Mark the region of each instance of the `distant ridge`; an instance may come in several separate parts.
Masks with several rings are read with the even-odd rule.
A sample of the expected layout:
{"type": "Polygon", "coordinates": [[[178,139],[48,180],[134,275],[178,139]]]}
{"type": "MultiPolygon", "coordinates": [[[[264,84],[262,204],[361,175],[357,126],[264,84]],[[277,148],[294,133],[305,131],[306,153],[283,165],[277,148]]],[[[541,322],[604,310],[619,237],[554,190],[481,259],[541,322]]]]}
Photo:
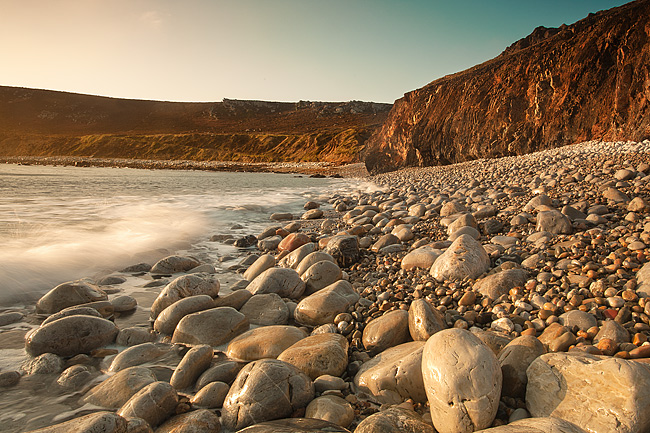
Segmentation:
{"type": "Polygon", "coordinates": [[[650,137],[650,0],[640,0],[606,11],[601,11],[571,25],[563,25],[559,29],[537,28],[528,36],[506,48],[502,54],[491,60],[464,71],[438,79],[421,88],[408,93],[396,101],[385,124],[369,140],[363,155],[368,170],[373,173],[389,171],[408,166],[442,165],[480,158],[522,154],[592,139],[613,140],[642,140],[650,137]]]}
{"type": "Polygon", "coordinates": [[[278,162],[289,161],[326,161],[340,163],[357,162],[360,150],[371,133],[385,120],[390,104],[354,101],[346,102],[320,102],[300,101],[296,103],[230,100],[211,103],[187,103],[121,99],[54,91],[0,86],[0,156],[78,156],[104,158],[153,159],[159,160],[178,159],[202,161],[278,162]]]}

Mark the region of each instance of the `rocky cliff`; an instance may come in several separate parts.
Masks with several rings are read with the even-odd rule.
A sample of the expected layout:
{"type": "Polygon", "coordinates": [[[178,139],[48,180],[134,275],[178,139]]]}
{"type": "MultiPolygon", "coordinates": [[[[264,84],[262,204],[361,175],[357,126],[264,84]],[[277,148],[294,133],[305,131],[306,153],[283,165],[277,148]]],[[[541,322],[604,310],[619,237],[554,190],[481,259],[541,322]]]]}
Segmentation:
{"type": "Polygon", "coordinates": [[[479,158],[515,155],[592,139],[617,140],[640,140],[650,137],[650,0],[641,0],[592,15],[574,24],[556,29],[538,28],[529,36],[515,43],[496,58],[467,70],[436,80],[396,101],[386,122],[369,140],[363,154],[368,170],[375,173],[388,171],[407,166],[441,165],[479,158]]]}
{"type": "Polygon", "coordinates": [[[302,101],[294,103],[230,100],[212,103],[186,103],[119,99],[52,91],[7,87],[0,87],[0,156],[8,157],[25,156],[67,156],[163,160],[168,159],[182,159],[198,161],[282,162],[287,161],[318,161],[345,163],[358,161],[360,150],[372,133],[385,120],[391,105],[359,101],[341,102],[318,102],[302,101]]]}

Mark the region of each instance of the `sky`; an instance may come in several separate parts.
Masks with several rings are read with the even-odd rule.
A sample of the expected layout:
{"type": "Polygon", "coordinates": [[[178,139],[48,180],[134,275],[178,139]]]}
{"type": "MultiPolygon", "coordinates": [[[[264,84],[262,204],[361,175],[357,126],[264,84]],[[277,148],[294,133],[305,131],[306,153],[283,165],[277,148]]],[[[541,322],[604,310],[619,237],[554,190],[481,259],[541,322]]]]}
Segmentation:
{"type": "Polygon", "coordinates": [[[463,70],[494,57],[515,41],[529,34],[538,26],[554,27],[575,22],[593,12],[622,5],[624,1],[584,0],[229,0],[0,0],[0,85],[57,90],[123,98],[175,101],[219,101],[224,98],[282,101],[345,101],[354,100],[389,102],[440,77],[463,70]]]}

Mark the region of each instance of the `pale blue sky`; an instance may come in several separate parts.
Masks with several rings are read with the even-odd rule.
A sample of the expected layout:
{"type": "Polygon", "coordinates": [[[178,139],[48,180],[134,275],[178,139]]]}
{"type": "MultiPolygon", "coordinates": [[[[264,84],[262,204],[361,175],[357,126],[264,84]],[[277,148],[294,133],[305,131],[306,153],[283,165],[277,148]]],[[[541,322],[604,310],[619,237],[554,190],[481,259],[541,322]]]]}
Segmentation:
{"type": "Polygon", "coordinates": [[[570,24],[593,12],[621,5],[623,1],[591,0],[458,0],[449,2],[432,0],[231,0],[0,0],[0,85],[41,88],[127,98],[184,101],[218,101],[224,98],[288,101],[307,100],[336,101],[358,100],[392,102],[407,92],[447,74],[457,72],[494,57],[513,42],[529,34],[536,26],[556,27],[564,23],[570,24]]]}

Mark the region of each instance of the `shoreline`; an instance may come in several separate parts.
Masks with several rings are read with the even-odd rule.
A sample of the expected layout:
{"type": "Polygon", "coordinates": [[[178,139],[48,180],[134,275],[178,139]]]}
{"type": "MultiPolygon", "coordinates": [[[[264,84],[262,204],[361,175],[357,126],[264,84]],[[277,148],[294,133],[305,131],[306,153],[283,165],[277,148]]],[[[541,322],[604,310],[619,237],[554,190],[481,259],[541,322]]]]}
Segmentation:
{"type": "MultiPolygon", "coordinates": [[[[311,398],[334,401],[352,420],[337,418],[337,423],[351,431],[396,420],[416,426],[418,431],[430,432],[445,414],[425,394],[426,388],[444,386],[451,393],[472,400],[448,382],[433,385],[430,378],[422,378],[426,365],[433,370],[448,347],[442,345],[427,349],[440,334],[457,333],[461,354],[481,351],[481,359],[494,363],[493,370],[484,370],[484,364],[449,371],[452,376],[478,375],[477,382],[490,383],[498,376],[499,387],[484,392],[496,395],[496,406],[480,412],[495,414],[478,429],[525,422],[541,431],[561,427],[599,431],[594,422],[610,425],[602,405],[609,407],[621,399],[641,399],[640,406],[650,404],[650,396],[638,391],[633,382],[650,383],[650,344],[650,280],[641,269],[650,270],[650,142],[587,142],[515,157],[473,161],[447,166],[405,169],[368,178],[386,189],[380,191],[352,193],[328,192],[329,199],[320,202],[324,215],[268,223],[285,229],[255,234],[258,245],[240,251],[239,259],[255,253],[260,260],[240,267],[254,282],[253,269],[290,268],[271,239],[300,232],[320,251],[331,253],[357,299],[344,305],[335,317],[316,324],[297,315],[311,296],[282,294],[280,301],[292,313],[284,324],[306,333],[305,341],[326,334],[347,347],[343,360],[334,348],[324,358],[329,365],[345,364],[311,398]],[[547,398],[550,377],[522,379],[533,362],[538,370],[552,362],[568,364],[583,358],[576,371],[556,383],[568,397],[554,402],[555,412],[546,413],[535,405],[536,399],[547,398]],[[435,269],[451,251],[484,251],[477,270],[457,265],[440,272],[435,269]],[[335,234],[357,239],[358,254],[349,260],[329,243],[335,234]],[[603,385],[573,378],[601,374],[598,368],[613,363],[620,367],[605,370],[611,379],[603,385]],[[626,386],[611,386],[611,381],[622,379],[621,364],[637,374],[626,386]],[[582,416],[575,416],[574,395],[595,396],[592,400],[578,402],[582,416]],[[433,328],[411,330],[409,322],[412,315],[433,328]],[[504,368],[503,351],[517,360],[504,368]],[[393,371],[400,371],[394,381],[382,380],[393,371]],[[465,243],[455,249],[459,238],[465,243]],[[522,347],[535,353],[533,358],[522,347]]],[[[157,380],[166,382],[195,344],[171,341],[171,335],[153,333],[157,347],[172,358],[140,364],[161,374],[157,380]]],[[[121,333],[124,326],[151,329],[145,318],[161,286],[143,289],[137,314],[115,319],[121,333]]],[[[179,389],[178,411],[220,419],[225,432],[228,408],[209,407],[210,416],[198,408],[195,390],[179,389]]],[[[106,372],[118,350],[122,353],[129,348],[111,345],[97,349],[88,368],[91,376],[106,372]]],[[[43,375],[22,372],[16,385],[3,389],[8,396],[22,392],[40,380],[53,381],[66,375],[58,371],[43,375]]],[[[212,296],[219,305],[229,305],[240,295],[254,296],[246,289],[236,290],[236,282],[224,280],[222,294],[212,296]]],[[[233,355],[228,341],[215,350],[214,367],[233,355]]],[[[78,398],[67,397],[67,419],[84,413],[78,398]]],[[[109,304],[121,295],[119,284],[107,286],[109,304]]],[[[12,351],[21,347],[21,336],[11,334],[12,351]]],[[[36,329],[42,318],[32,313],[25,316],[36,329]]],[[[315,414],[302,406],[293,416],[315,414]]],[[[141,270],[139,278],[153,278],[151,271],[141,270]]],[[[306,364],[317,348],[303,354],[306,364]]],[[[33,395],[28,402],[37,406],[40,396],[33,395]]],[[[274,335],[260,344],[268,349],[274,335]]],[[[173,272],[173,277],[188,275],[187,271],[173,272]]],[[[616,418],[622,424],[633,422],[616,418]]]]}
{"type": "Polygon", "coordinates": [[[116,158],[77,157],[67,156],[44,157],[30,156],[24,156],[8,157],[0,157],[0,163],[30,165],[71,166],[78,167],[106,167],[163,170],[193,170],[231,172],[261,172],[291,174],[318,175],[322,176],[362,178],[368,176],[364,163],[359,163],[340,165],[328,162],[252,162],[218,161],[164,160],[147,160],[116,158]]]}

